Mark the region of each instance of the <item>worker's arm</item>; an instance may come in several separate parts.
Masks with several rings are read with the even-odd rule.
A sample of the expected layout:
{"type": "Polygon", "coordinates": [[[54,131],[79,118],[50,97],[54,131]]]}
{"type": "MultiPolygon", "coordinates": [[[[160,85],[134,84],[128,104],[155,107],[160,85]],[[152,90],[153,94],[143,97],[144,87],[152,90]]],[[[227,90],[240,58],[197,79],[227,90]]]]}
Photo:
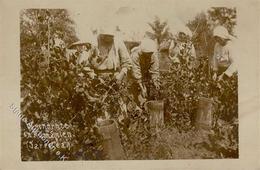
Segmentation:
{"type": "Polygon", "coordinates": [[[121,72],[122,72],[126,75],[128,71],[130,71],[132,66],[132,62],[130,58],[130,56],[126,47],[124,43],[122,42],[124,41],[120,41],[118,42],[119,47],[118,52],[120,59],[121,72]]]}
{"type": "Polygon", "coordinates": [[[196,58],[196,53],[193,43],[191,46],[191,55],[195,60],[196,58]]]}
{"type": "Polygon", "coordinates": [[[237,68],[236,63],[232,63],[229,67],[223,74],[228,75],[226,76],[230,77],[234,74],[233,73],[237,72],[237,68]]]}
{"type": "Polygon", "coordinates": [[[158,84],[159,82],[159,54],[160,53],[156,52],[151,56],[151,66],[149,71],[151,75],[152,80],[155,85],[160,85],[158,84]]]}
{"type": "Polygon", "coordinates": [[[137,83],[140,88],[142,97],[145,98],[147,97],[147,90],[145,86],[144,86],[142,82],[142,78],[140,62],[140,48],[138,47],[136,47],[131,50],[131,55],[132,65],[133,63],[132,67],[132,71],[131,72],[133,77],[137,83]]]}
{"type": "Polygon", "coordinates": [[[213,71],[213,72],[217,72],[218,70],[218,62],[217,59],[219,54],[220,56],[219,51],[219,47],[220,49],[219,45],[220,46],[217,42],[214,47],[214,51],[211,62],[211,67],[213,71]]]}
{"type": "Polygon", "coordinates": [[[135,48],[137,49],[133,49],[131,54],[132,64],[132,72],[133,78],[138,82],[136,83],[140,83],[142,82],[141,79],[142,78],[140,64],[139,58],[140,59],[138,48],[137,50],[138,47],[135,48]]]}

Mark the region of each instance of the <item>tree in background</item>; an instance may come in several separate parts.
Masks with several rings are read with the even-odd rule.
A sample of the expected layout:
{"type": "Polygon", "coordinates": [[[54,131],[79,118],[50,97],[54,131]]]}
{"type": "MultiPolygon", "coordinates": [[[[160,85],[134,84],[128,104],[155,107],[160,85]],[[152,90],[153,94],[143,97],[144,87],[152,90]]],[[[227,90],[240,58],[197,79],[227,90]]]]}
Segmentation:
{"type": "Polygon", "coordinates": [[[193,33],[192,40],[196,50],[197,56],[206,56],[211,55],[211,51],[213,43],[212,40],[214,40],[210,37],[212,36],[212,32],[208,23],[206,14],[203,12],[202,12],[198,14],[197,15],[193,21],[188,22],[187,26],[190,28],[193,33]]]}
{"type": "Polygon", "coordinates": [[[208,17],[209,15],[208,21],[211,26],[211,28],[213,28],[218,25],[221,25],[227,28],[227,29],[231,35],[236,36],[234,30],[234,29],[236,25],[236,8],[217,7],[212,7],[212,8],[208,10],[208,17]]]}
{"type": "Polygon", "coordinates": [[[156,40],[159,46],[164,40],[168,40],[171,36],[171,34],[170,34],[168,25],[167,21],[161,21],[161,19],[160,18],[156,16],[153,22],[149,22],[148,25],[151,27],[152,31],[152,32],[147,31],[146,34],[149,37],[154,40],[156,40]]]}
{"type": "Polygon", "coordinates": [[[50,41],[54,34],[59,32],[63,40],[67,45],[77,40],[76,33],[74,27],[74,21],[70,18],[69,13],[66,9],[26,9],[21,11],[20,16],[20,39],[21,53],[21,57],[23,57],[23,54],[28,54],[28,50],[40,50],[43,44],[48,45],[50,41]]]}
{"type": "Polygon", "coordinates": [[[213,37],[213,30],[216,26],[221,25],[227,28],[227,29],[231,35],[235,36],[234,30],[236,25],[236,8],[218,7],[211,7],[207,12],[207,13],[203,12],[199,13],[195,18],[194,20],[188,22],[187,25],[192,31],[193,33],[193,42],[197,52],[198,57],[199,56],[211,56],[213,53],[213,51],[215,43],[213,37]]]}
{"type": "MultiPolygon", "coordinates": [[[[69,44],[77,40],[76,33],[74,27],[74,21],[70,17],[69,12],[65,9],[25,9],[20,11],[20,48],[21,70],[22,80],[29,80],[31,76],[33,78],[32,74],[39,70],[45,70],[43,69],[39,69],[41,65],[45,65],[49,63],[49,57],[51,43],[55,34],[57,34],[58,32],[65,44],[69,44]],[[27,74],[30,76],[26,76],[26,68],[31,67],[33,68],[29,69],[34,71],[27,74]],[[29,63],[32,59],[36,64],[29,63]],[[27,62],[28,66],[25,66],[27,62]]],[[[22,96],[25,91],[22,90],[22,96]]]]}

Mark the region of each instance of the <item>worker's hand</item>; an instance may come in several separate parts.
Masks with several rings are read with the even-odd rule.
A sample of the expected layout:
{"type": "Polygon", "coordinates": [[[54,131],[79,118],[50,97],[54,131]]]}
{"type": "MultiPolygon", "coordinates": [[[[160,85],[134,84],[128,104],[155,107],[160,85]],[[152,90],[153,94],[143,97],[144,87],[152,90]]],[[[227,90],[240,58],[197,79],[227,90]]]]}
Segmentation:
{"type": "Polygon", "coordinates": [[[90,101],[88,102],[95,102],[99,101],[99,98],[91,96],[91,95],[87,93],[86,95],[88,100],[90,101]]]}
{"type": "Polygon", "coordinates": [[[155,85],[156,90],[160,90],[160,84],[158,82],[154,82],[154,87],[155,85]]]}
{"type": "Polygon", "coordinates": [[[121,83],[123,79],[125,74],[123,73],[125,72],[119,72],[121,73],[116,73],[115,76],[115,78],[118,84],[122,84],[121,83]]]}
{"type": "Polygon", "coordinates": [[[141,90],[141,94],[143,98],[147,98],[147,92],[146,88],[142,88],[141,90]]]}
{"type": "Polygon", "coordinates": [[[172,62],[175,63],[180,63],[180,61],[178,57],[174,56],[175,57],[171,57],[172,62]]]}
{"type": "Polygon", "coordinates": [[[95,79],[96,78],[96,74],[93,72],[89,72],[88,74],[91,79],[95,79]]]}
{"type": "Polygon", "coordinates": [[[228,79],[228,76],[224,73],[223,73],[218,77],[218,81],[224,81],[228,79]]]}
{"type": "Polygon", "coordinates": [[[143,83],[139,83],[140,88],[141,90],[141,94],[143,98],[147,98],[147,91],[146,87],[141,84],[143,83]]]}
{"type": "Polygon", "coordinates": [[[220,74],[222,75],[218,76],[218,81],[222,81],[223,79],[224,74],[220,74]]]}
{"type": "Polygon", "coordinates": [[[216,81],[217,79],[217,75],[216,71],[213,75],[213,80],[216,81]]]}
{"type": "Polygon", "coordinates": [[[105,84],[105,82],[102,78],[98,77],[97,78],[100,84],[105,84]]]}

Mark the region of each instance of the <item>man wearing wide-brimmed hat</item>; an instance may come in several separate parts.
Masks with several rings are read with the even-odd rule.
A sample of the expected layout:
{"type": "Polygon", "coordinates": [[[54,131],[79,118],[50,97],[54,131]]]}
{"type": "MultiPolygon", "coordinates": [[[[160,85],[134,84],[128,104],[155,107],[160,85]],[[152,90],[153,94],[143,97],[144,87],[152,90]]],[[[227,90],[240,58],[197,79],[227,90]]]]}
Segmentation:
{"type": "Polygon", "coordinates": [[[76,57],[76,63],[79,64],[83,64],[84,66],[84,70],[87,71],[88,71],[88,75],[92,78],[93,78],[96,76],[93,69],[91,68],[90,63],[90,59],[92,55],[95,55],[96,51],[95,41],[95,37],[91,35],[86,37],[85,40],[82,40],[75,42],[68,46],[66,56],[69,60],[72,56],[76,57]]]}
{"type": "Polygon", "coordinates": [[[90,42],[82,40],[75,42],[68,47],[69,51],[70,49],[72,54],[74,52],[75,55],[77,55],[77,63],[79,64],[83,62],[84,61],[88,61],[88,53],[87,53],[89,50],[91,46],[90,42]]]}
{"type": "Polygon", "coordinates": [[[75,42],[68,46],[68,49],[72,51],[73,52],[77,52],[79,54],[78,61],[79,64],[83,62],[89,62],[89,58],[92,54],[96,47],[96,36],[89,32],[84,38],[85,39],[78,40],[80,41],[75,42]]]}
{"type": "Polygon", "coordinates": [[[216,42],[214,49],[214,53],[211,60],[211,67],[213,71],[213,78],[216,79],[218,78],[221,79],[225,76],[231,77],[237,70],[236,65],[234,58],[234,51],[235,53],[233,46],[234,46],[233,41],[235,37],[233,37],[229,34],[227,29],[225,27],[221,26],[217,26],[213,31],[213,35],[216,42]]]}

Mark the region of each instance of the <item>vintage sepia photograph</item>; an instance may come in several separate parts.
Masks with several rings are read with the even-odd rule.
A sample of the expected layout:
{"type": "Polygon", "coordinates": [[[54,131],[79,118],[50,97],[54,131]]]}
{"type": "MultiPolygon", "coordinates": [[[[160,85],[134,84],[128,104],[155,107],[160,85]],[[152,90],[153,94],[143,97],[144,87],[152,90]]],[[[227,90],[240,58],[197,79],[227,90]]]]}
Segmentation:
{"type": "Polygon", "coordinates": [[[237,59],[238,55],[237,42],[240,36],[237,32],[237,8],[228,6],[217,7],[213,6],[206,8],[200,6],[183,10],[175,7],[173,11],[169,5],[164,9],[153,6],[145,6],[134,4],[130,6],[107,6],[79,8],[28,8],[20,10],[19,16],[20,34],[20,106],[16,104],[10,104],[9,108],[15,113],[20,122],[20,129],[21,161],[28,161],[131,160],[220,159],[239,159],[238,72],[237,59]]]}

